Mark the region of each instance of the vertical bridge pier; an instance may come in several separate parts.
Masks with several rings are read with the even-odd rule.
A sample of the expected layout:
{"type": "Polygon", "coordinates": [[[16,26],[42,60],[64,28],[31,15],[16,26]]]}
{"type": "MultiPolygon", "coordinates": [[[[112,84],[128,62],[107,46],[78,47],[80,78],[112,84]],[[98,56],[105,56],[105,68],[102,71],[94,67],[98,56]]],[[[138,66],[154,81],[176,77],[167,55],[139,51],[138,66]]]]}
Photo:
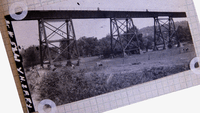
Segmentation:
{"type": "Polygon", "coordinates": [[[62,23],[59,27],[56,27],[53,23],[53,22],[57,22],[59,21],[49,21],[44,19],[40,19],[38,23],[39,23],[39,33],[40,51],[40,59],[41,65],[43,68],[43,64],[50,64],[52,67],[55,63],[55,61],[60,61],[58,60],[63,59],[67,60],[66,66],[71,66],[72,64],[71,59],[78,59],[79,57],[78,48],[77,48],[75,32],[74,29],[72,19],[67,19],[59,22],[63,22],[62,23]]]}
{"type": "Polygon", "coordinates": [[[121,51],[123,54],[123,56],[126,56],[126,54],[134,53],[138,53],[140,52],[140,48],[138,40],[138,33],[137,29],[134,25],[132,18],[110,18],[110,26],[111,44],[111,53],[115,55],[121,51]]]}
{"type": "Polygon", "coordinates": [[[158,50],[158,49],[161,45],[162,49],[166,49],[166,44],[169,49],[172,48],[173,45],[177,45],[177,47],[180,47],[180,40],[178,38],[177,34],[177,30],[174,23],[173,18],[169,16],[168,18],[164,17],[166,18],[158,17],[154,17],[154,50],[158,50]]]}

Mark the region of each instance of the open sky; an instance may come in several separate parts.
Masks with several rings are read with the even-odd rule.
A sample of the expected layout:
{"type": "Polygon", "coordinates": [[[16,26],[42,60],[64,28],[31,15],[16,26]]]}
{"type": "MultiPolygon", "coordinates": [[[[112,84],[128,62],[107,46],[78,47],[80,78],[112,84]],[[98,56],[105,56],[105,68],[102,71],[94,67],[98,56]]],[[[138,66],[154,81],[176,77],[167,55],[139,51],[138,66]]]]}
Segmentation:
{"type": "MultiPolygon", "coordinates": [[[[146,11],[147,8],[149,12],[150,11],[186,11],[185,4],[185,0],[122,0],[76,0],[78,1],[72,0],[67,0],[69,1],[60,2],[43,7],[42,10],[97,10],[98,7],[101,10],[113,10],[120,11],[118,10],[131,11],[146,11]]],[[[94,36],[95,37],[99,38],[99,39],[106,36],[110,31],[110,26],[109,19],[89,19],[85,20],[78,19],[74,20],[73,21],[73,22],[77,39],[83,36],[90,37],[94,36]]],[[[38,38],[39,38],[38,33],[38,22],[36,21],[15,21],[14,23],[13,21],[14,30],[16,37],[18,45],[22,46],[26,48],[30,46],[31,45],[39,45],[38,38]]],[[[153,18],[151,19],[144,19],[138,18],[140,19],[133,19],[135,25],[140,29],[147,26],[152,26],[153,24],[153,18]]],[[[173,19],[176,21],[180,21],[182,19],[173,19]]],[[[39,11],[42,8],[38,8],[39,11]]]]}

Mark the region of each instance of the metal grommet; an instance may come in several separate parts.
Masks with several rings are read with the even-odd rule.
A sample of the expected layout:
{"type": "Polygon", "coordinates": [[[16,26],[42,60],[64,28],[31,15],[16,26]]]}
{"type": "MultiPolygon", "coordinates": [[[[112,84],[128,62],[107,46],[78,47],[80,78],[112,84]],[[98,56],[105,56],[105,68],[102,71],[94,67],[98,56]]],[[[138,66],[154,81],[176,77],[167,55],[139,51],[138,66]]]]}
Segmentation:
{"type": "Polygon", "coordinates": [[[56,105],[52,100],[48,99],[45,99],[41,101],[38,106],[38,112],[41,113],[46,113],[43,108],[45,104],[46,105],[50,105],[51,107],[51,111],[48,113],[56,113],[57,110],[56,105]]]}
{"type": "Polygon", "coordinates": [[[200,59],[200,57],[196,57],[192,59],[190,63],[190,67],[191,71],[192,71],[196,74],[200,74],[200,69],[199,71],[196,67],[195,69],[195,64],[198,63],[199,63],[200,59]]]}
{"type": "Polygon", "coordinates": [[[27,5],[23,2],[16,2],[12,4],[9,9],[9,13],[12,18],[16,20],[21,20],[26,17],[27,13],[28,13],[28,9],[27,5]],[[16,14],[15,9],[18,7],[22,8],[22,13],[20,14],[16,14]]]}

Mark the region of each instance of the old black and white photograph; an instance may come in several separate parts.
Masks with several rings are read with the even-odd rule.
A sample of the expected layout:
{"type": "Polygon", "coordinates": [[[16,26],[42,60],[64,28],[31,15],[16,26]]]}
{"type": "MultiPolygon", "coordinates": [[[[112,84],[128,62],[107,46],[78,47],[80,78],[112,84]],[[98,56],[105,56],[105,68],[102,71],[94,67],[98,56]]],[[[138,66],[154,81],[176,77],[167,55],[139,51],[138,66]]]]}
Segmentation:
{"type": "Polygon", "coordinates": [[[27,16],[23,19],[19,21],[12,21],[14,32],[18,46],[19,52],[22,58],[22,62],[30,92],[34,103],[35,104],[45,99],[49,99],[55,102],[56,106],[67,104],[89,98],[119,90],[159,79],[189,70],[190,61],[196,56],[192,37],[185,7],[185,0],[175,0],[177,1],[167,0],[163,1],[157,0],[153,0],[149,1],[145,0],[127,0],[123,1],[117,0],[93,0],[81,0],[77,1],[65,1],[52,4],[43,7],[36,10],[29,10],[27,16]]]}

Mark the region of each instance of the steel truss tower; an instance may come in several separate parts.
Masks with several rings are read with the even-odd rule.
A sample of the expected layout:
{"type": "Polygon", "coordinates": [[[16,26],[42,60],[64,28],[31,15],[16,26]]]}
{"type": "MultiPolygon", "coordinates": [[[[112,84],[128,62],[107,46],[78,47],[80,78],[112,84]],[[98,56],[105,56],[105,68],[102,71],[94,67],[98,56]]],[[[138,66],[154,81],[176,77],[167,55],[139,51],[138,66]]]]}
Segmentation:
{"type": "Polygon", "coordinates": [[[43,64],[50,64],[50,66],[54,65],[55,63],[55,61],[57,61],[61,59],[63,60],[67,60],[66,66],[70,66],[72,65],[71,60],[74,59],[78,59],[79,57],[78,49],[77,46],[75,33],[74,28],[72,21],[72,19],[61,20],[57,21],[47,21],[49,20],[40,19],[39,22],[39,33],[40,51],[40,58],[41,66],[43,66],[43,64]],[[58,24],[59,23],[56,23],[55,25],[55,22],[56,22],[63,23],[58,27],[54,26],[58,24]]]}
{"type": "Polygon", "coordinates": [[[154,17],[154,50],[158,50],[158,47],[161,46],[164,48],[162,49],[166,49],[166,45],[169,47],[167,48],[171,48],[172,46],[177,44],[177,48],[178,47],[180,46],[180,42],[177,36],[177,31],[172,17],[164,18],[162,18],[154,17]]]}
{"type": "Polygon", "coordinates": [[[120,51],[125,56],[126,54],[133,53],[140,53],[140,48],[139,46],[137,29],[134,25],[133,20],[130,18],[110,18],[110,26],[111,44],[111,51],[114,55],[118,50],[118,52],[120,51]]]}

